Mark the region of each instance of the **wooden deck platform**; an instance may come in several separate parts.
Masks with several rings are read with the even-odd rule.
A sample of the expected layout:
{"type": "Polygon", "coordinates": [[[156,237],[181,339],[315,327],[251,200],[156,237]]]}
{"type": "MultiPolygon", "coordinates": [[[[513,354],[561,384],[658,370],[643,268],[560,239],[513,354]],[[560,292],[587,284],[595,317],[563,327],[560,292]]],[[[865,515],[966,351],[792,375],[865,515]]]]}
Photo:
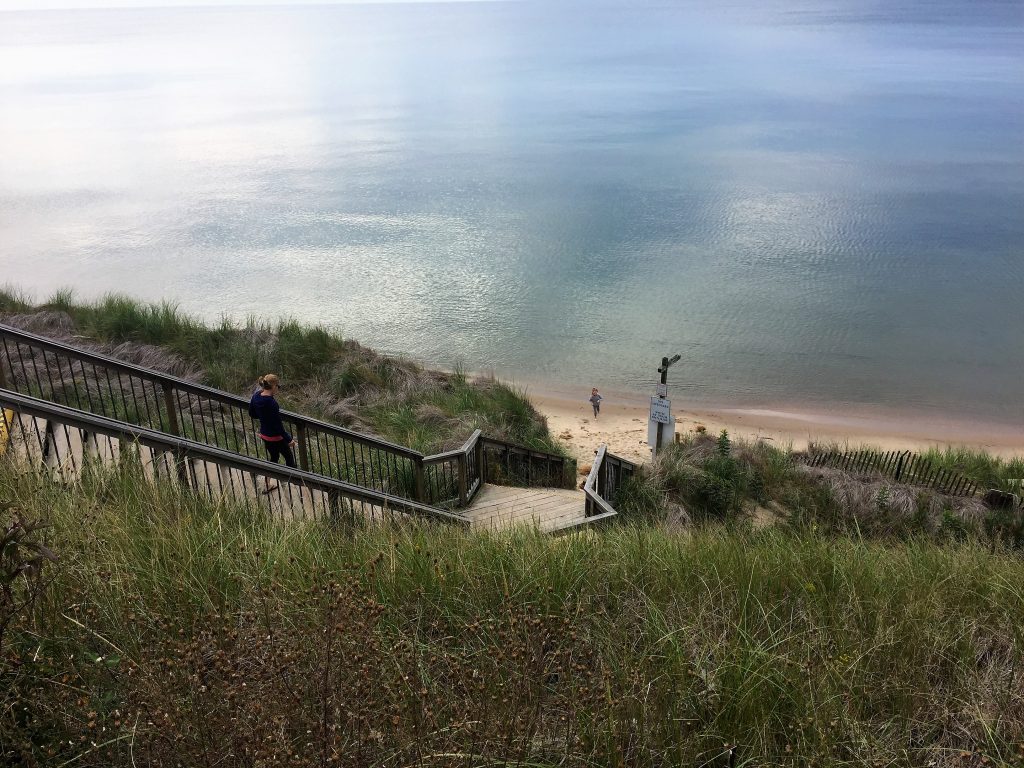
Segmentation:
{"type": "Polygon", "coordinates": [[[473,528],[503,528],[515,524],[536,525],[543,531],[557,530],[585,517],[585,496],[582,491],[550,488],[522,488],[485,484],[468,508],[461,511],[472,521],[473,528]]]}

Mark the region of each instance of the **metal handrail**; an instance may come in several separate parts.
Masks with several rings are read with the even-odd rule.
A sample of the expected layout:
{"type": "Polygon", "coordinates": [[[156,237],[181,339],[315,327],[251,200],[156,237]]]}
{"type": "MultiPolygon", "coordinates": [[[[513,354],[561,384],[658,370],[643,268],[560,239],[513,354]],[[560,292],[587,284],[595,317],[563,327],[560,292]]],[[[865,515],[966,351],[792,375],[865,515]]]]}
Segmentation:
{"type": "Polygon", "coordinates": [[[565,461],[565,457],[560,456],[518,444],[483,436],[481,438],[484,443],[490,446],[504,449],[506,448],[516,452],[525,454],[539,458],[549,458],[553,460],[565,461]]]}
{"type": "MultiPolygon", "coordinates": [[[[26,415],[82,431],[91,435],[100,434],[119,440],[126,440],[163,453],[173,454],[178,461],[187,460],[207,462],[214,465],[276,480],[385,509],[467,526],[471,523],[467,517],[438,508],[299,469],[289,468],[162,432],[110,419],[23,395],[0,388],[0,407],[13,411],[18,415],[26,415]]],[[[8,428],[7,440],[12,437],[8,428]]]]}
{"type": "MultiPolygon", "coordinates": [[[[527,474],[532,481],[534,461],[543,461],[547,467],[546,478],[552,477],[551,467],[557,467],[564,477],[565,457],[481,436],[478,429],[460,449],[426,456],[416,450],[289,411],[281,411],[282,419],[295,426],[299,443],[299,467],[330,478],[336,473],[355,480],[355,484],[392,494],[401,493],[422,502],[454,501],[462,506],[468,503],[486,475],[484,449],[491,447],[503,451],[507,465],[510,456],[526,456],[527,474]],[[471,454],[476,456],[472,474],[480,476],[480,483],[466,477],[471,454]],[[453,494],[465,481],[466,492],[453,494]]],[[[33,374],[40,392],[46,389],[41,379],[49,377],[47,353],[60,360],[77,361],[82,381],[73,381],[78,374],[70,364],[71,385],[84,384],[89,410],[93,410],[85,365],[92,367],[92,380],[101,387],[104,378],[111,388],[111,376],[124,397],[126,390],[117,377],[122,374],[128,379],[130,395],[135,399],[135,380],[152,387],[154,419],[150,413],[149,396],[143,388],[142,401],[146,411],[143,428],[152,429],[158,424],[159,429],[181,437],[183,428],[190,426],[198,442],[210,442],[209,437],[254,458],[261,453],[254,436],[247,435],[248,401],[236,395],[0,324],[4,358],[0,359],[0,388],[15,385],[4,381],[4,359],[15,380],[15,358],[8,346],[9,340],[16,351],[23,377],[33,374]],[[30,351],[40,349],[43,360],[42,372],[35,366],[34,351],[30,356],[33,366],[24,364],[21,344],[30,351]],[[195,396],[199,404],[198,421],[190,397],[195,396]],[[214,403],[212,410],[201,407],[204,400],[214,403]],[[165,431],[162,411],[166,411],[167,427],[165,431]],[[205,419],[213,419],[208,431],[205,419]],[[96,367],[104,369],[102,377],[96,367]],[[161,391],[158,403],[156,391],[161,391]]],[[[101,409],[111,406],[115,420],[121,418],[113,398],[104,403],[102,393],[97,394],[101,409]]],[[[81,397],[76,394],[76,406],[82,407],[81,397]]],[[[127,408],[123,407],[125,422],[129,421],[127,408]]],[[[68,383],[60,379],[62,393],[68,383]]]]}
{"type": "MultiPolygon", "coordinates": [[[[246,410],[250,402],[242,397],[178,377],[65,344],[51,339],[5,325],[0,323],[0,338],[7,336],[29,342],[39,347],[70,356],[94,365],[101,365],[164,385],[169,385],[180,391],[205,397],[212,400],[246,410]]],[[[347,429],[341,426],[289,411],[281,410],[282,419],[342,435],[347,439],[369,446],[386,449],[409,458],[422,458],[423,454],[413,449],[347,429]]]]}

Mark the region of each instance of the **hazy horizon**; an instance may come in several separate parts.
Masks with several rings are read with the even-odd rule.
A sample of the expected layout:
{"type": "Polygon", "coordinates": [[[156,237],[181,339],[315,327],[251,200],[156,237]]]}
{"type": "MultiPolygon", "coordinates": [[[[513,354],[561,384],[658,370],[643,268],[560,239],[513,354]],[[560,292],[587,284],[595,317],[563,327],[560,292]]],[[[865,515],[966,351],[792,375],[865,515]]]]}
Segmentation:
{"type": "Polygon", "coordinates": [[[0,0],[0,11],[83,10],[149,9],[173,8],[257,7],[289,7],[376,4],[451,3],[478,2],[515,2],[519,0],[0,0]]]}

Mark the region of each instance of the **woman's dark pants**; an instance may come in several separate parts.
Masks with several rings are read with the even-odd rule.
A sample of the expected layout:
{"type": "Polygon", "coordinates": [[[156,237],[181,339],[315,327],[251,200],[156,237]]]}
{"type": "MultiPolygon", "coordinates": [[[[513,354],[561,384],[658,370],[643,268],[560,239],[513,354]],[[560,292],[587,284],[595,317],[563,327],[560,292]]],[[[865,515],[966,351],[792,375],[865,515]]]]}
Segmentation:
{"type": "Polygon", "coordinates": [[[264,440],[268,452],[270,461],[274,463],[279,463],[281,457],[283,456],[287,466],[294,468],[297,466],[291,447],[286,441],[270,441],[264,440]]]}

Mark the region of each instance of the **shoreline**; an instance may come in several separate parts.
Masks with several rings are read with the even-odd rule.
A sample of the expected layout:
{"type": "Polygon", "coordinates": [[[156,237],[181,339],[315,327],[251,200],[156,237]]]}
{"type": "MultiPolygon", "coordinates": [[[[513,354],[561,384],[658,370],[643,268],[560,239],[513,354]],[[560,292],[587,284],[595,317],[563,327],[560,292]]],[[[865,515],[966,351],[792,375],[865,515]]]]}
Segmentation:
{"type": "MultiPolygon", "coordinates": [[[[1001,458],[1024,456],[1024,430],[1010,426],[971,420],[941,419],[864,409],[833,410],[826,413],[792,409],[689,406],[677,400],[673,406],[677,433],[692,433],[696,424],[704,425],[708,434],[716,435],[724,428],[733,436],[750,440],[767,440],[779,447],[804,450],[810,442],[835,443],[856,448],[867,446],[888,450],[924,450],[951,446],[981,449],[1001,458]]],[[[530,385],[524,388],[527,397],[547,420],[551,435],[568,448],[581,464],[589,464],[600,443],[606,443],[610,451],[627,459],[644,462],[651,459],[647,443],[648,407],[646,397],[636,394],[606,393],[599,418],[595,420],[585,394],[574,397],[564,392],[530,385]]]]}

